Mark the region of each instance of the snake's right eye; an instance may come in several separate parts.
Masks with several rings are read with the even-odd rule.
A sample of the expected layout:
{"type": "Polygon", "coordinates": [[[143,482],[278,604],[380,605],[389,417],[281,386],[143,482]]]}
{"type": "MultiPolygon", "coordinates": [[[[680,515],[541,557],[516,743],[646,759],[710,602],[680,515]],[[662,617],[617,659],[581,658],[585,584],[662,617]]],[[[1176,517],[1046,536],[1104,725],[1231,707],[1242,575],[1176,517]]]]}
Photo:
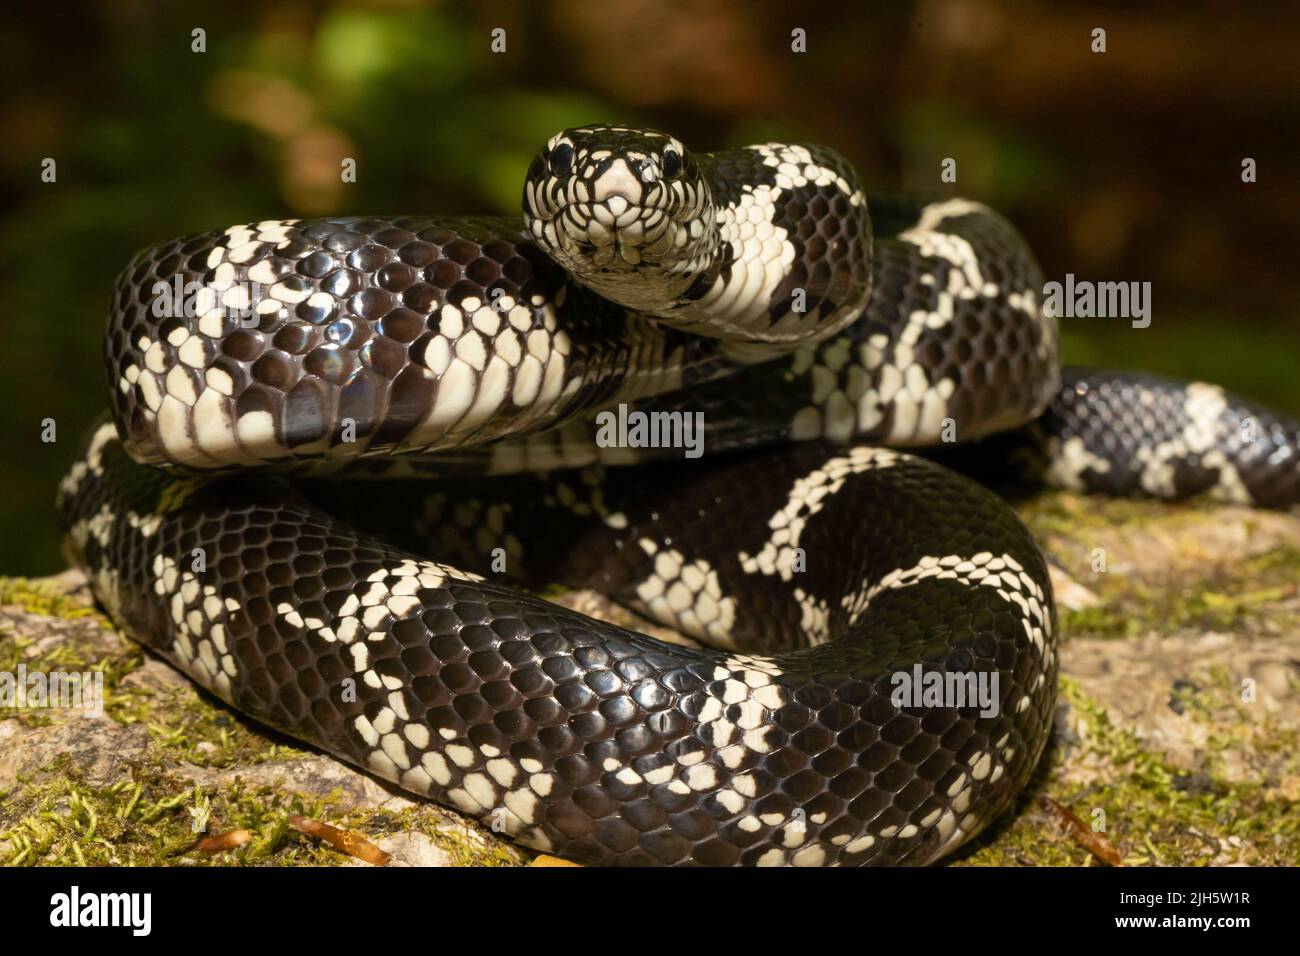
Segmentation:
{"type": "Polygon", "coordinates": [[[670,147],[664,150],[661,161],[663,174],[663,178],[668,181],[674,180],[681,171],[683,166],[681,154],[674,149],[670,147]]]}
{"type": "Polygon", "coordinates": [[[552,173],[559,175],[570,173],[573,165],[574,151],[572,145],[566,142],[561,142],[550,152],[549,163],[552,173]]]}

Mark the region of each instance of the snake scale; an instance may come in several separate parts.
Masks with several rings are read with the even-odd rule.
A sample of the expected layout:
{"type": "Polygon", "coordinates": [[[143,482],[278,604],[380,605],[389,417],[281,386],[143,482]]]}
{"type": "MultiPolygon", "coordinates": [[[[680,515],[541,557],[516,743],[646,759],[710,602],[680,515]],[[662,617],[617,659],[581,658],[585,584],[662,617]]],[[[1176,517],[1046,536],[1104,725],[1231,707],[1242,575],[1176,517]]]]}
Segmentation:
{"type": "Polygon", "coordinates": [[[409,790],[491,823],[525,845],[588,863],[732,865],[924,864],[951,852],[1007,809],[1051,735],[1059,637],[1045,559],[1012,510],[982,485],[907,449],[958,443],[986,462],[1010,442],[1035,449],[1042,478],[1081,490],[1178,498],[1200,493],[1276,508],[1300,501],[1300,424],[1205,384],[1058,367],[1057,324],[1041,306],[1042,275],[1020,235],[1000,216],[972,201],[867,200],[849,163],[825,147],[775,143],[700,155],[658,132],[599,125],[557,133],[528,169],[521,219],[406,216],[267,221],[172,240],[143,251],[119,276],[105,346],[112,414],[94,429],[59,490],[66,542],[123,630],[242,712],[409,790]],[[592,618],[535,595],[543,582],[590,587],[705,646],[676,645],[592,618]],[[899,697],[903,674],[944,694],[899,697]]]}

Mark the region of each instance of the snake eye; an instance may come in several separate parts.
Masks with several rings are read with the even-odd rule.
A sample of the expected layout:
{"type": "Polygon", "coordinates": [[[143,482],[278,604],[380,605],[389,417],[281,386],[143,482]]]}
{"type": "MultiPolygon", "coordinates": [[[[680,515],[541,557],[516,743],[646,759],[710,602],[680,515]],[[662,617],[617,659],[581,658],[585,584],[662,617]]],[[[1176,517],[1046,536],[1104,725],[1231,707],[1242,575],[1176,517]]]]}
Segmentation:
{"type": "Polygon", "coordinates": [[[567,142],[561,142],[550,153],[549,162],[551,170],[554,174],[561,175],[569,173],[573,167],[574,153],[573,146],[567,142]]]}
{"type": "Polygon", "coordinates": [[[682,159],[680,154],[674,149],[670,147],[663,151],[661,163],[663,179],[671,181],[676,178],[682,170],[682,159]]]}

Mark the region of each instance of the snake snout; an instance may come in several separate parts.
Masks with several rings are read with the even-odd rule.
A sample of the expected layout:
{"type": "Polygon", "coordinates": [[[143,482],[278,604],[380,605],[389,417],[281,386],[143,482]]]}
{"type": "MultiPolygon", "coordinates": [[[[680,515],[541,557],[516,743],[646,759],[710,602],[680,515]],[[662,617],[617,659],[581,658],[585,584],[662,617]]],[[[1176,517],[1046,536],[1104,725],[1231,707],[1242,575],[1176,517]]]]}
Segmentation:
{"type": "Polygon", "coordinates": [[[641,181],[624,158],[618,157],[609,162],[607,166],[596,175],[592,183],[592,197],[597,204],[610,202],[621,199],[626,203],[637,205],[642,201],[643,189],[641,181]]]}

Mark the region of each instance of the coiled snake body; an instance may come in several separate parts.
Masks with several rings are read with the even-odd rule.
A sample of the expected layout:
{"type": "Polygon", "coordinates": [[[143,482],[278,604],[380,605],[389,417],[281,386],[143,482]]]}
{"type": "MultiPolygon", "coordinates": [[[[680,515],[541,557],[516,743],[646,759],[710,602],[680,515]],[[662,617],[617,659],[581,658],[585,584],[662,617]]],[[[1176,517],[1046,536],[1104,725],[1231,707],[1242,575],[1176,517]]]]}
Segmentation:
{"type": "Polygon", "coordinates": [[[1005,431],[1041,450],[1046,477],[1069,487],[1176,497],[1205,491],[1269,506],[1300,500],[1297,424],[1205,385],[1058,368],[1056,326],[1037,301],[1043,278],[1018,234],[996,214],[970,201],[868,203],[849,164],[824,147],[771,144],[699,156],[653,131],[591,126],[554,136],[528,170],[523,220],[428,217],[270,221],[174,240],[143,251],[118,279],[105,348],[113,418],[96,429],[59,490],[68,543],[103,604],[126,631],[238,709],[414,792],[496,824],[526,845],[594,863],[851,865],[932,862],[981,830],[1022,787],[1048,739],[1056,685],[1058,633],[1044,557],[1014,515],[993,493],[927,459],[884,448],[970,442],[1005,431]],[[511,584],[557,580],[591,587],[707,645],[700,650],[668,643],[557,606],[511,584]],[[602,443],[596,422],[641,415],[669,438],[703,440],[698,459],[633,427],[602,443]],[[909,680],[943,693],[899,697],[909,680]]]}

